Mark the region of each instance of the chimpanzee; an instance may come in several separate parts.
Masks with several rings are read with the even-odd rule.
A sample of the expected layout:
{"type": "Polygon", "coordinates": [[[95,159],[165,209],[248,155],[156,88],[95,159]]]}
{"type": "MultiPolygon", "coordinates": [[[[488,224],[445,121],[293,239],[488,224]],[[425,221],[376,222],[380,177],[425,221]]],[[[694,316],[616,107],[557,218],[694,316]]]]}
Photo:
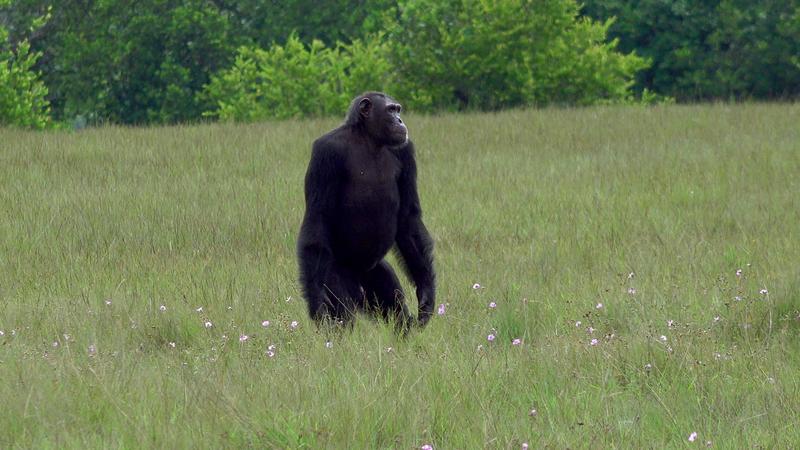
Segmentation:
{"type": "Polygon", "coordinates": [[[384,93],[369,92],[355,98],[351,105],[345,123],[317,139],[313,144],[311,158],[305,178],[306,209],[297,244],[300,279],[311,318],[319,325],[323,323],[351,325],[356,312],[361,311],[392,321],[402,330],[408,331],[415,319],[408,311],[401,286],[394,271],[384,258],[391,248],[395,247],[409,276],[415,285],[419,308],[417,323],[423,327],[431,317],[435,302],[435,275],[433,267],[433,242],[421,218],[422,213],[416,183],[417,171],[413,145],[408,136],[407,128],[400,117],[401,105],[384,93]]]}

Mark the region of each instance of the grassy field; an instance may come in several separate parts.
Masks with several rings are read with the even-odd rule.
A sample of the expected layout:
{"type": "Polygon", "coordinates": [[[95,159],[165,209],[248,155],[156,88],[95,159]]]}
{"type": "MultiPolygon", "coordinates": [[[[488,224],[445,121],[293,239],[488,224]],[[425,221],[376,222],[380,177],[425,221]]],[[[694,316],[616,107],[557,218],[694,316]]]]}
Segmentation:
{"type": "Polygon", "coordinates": [[[800,105],[747,105],[556,109],[433,117],[409,116],[407,122],[417,146],[424,219],[436,242],[439,301],[447,307],[425,330],[402,341],[387,326],[361,318],[354,331],[327,343],[308,320],[297,282],[294,248],[303,208],[302,183],[312,139],[336,125],[338,120],[137,129],[105,128],[72,133],[0,131],[0,448],[271,448],[412,449],[431,444],[435,449],[532,448],[797,448],[800,435],[800,105]]]}

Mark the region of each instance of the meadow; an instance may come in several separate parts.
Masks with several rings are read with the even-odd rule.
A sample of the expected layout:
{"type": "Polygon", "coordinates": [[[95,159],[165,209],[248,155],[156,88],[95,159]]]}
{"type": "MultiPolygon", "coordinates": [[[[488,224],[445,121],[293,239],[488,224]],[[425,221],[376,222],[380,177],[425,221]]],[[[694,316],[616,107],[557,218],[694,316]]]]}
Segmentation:
{"type": "Polygon", "coordinates": [[[415,449],[621,448],[797,448],[800,438],[800,104],[721,104],[713,105],[522,110],[496,113],[406,117],[416,145],[424,220],[434,239],[440,309],[427,328],[401,340],[387,325],[360,318],[352,332],[330,338],[315,331],[299,293],[294,246],[303,210],[302,182],[313,139],[338,124],[340,119],[141,128],[106,127],[75,132],[0,131],[0,448],[268,448],[415,449]]]}

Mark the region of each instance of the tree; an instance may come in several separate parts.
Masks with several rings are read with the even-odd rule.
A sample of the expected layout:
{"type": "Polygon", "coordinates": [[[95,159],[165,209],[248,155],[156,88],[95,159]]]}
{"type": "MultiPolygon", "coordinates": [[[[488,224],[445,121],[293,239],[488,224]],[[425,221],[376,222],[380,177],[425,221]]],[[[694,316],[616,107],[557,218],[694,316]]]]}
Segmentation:
{"type": "Polygon", "coordinates": [[[393,62],[398,66],[400,98],[409,98],[420,107],[428,109],[457,108],[494,109],[534,104],[543,105],[552,103],[586,105],[601,102],[624,101],[630,97],[629,89],[635,72],[647,66],[646,61],[633,54],[623,54],[615,50],[616,42],[606,42],[606,31],[610,23],[600,23],[584,18],[578,18],[578,4],[572,0],[444,0],[404,0],[399,3],[399,14],[389,22],[389,40],[393,50],[393,62]]]}
{"type": "MultiPolygon", "coordinates": [[[[7,125],[37,128],[44,128],[49,122],[49,104],[46,99],[47,93],[47,88],[41,80],[38,72],[33,68],[41,53],[31,51],[29,42],[25,39],[13,45],[9,40],[9,31],[4,27],[0,26],[0,125],[7,125]]],[[[35,30],[43,25],[48,17],[44,16],[32,21],[30,29],[35,30]]],[[[10,0],[0,0],[0,8],[10,5],[10,0]]]]}
{"type": "Polygon", "coordinates": [[[601,20],[617,17],[609,31],[611,36],[618,39],[622,51],[635,51],[653,60],[651,67],[641,72],[637,79],[637,89],[648,89],[686,101],[707,99],[752,98],[768,99],[797,97],[800,93],[800,68],[792,62],[800,52],[800,0],[765,0],[754,2],[740,0],[690,1],[644,0],[587,0],[584,12],[587,16],[601,20]]]}

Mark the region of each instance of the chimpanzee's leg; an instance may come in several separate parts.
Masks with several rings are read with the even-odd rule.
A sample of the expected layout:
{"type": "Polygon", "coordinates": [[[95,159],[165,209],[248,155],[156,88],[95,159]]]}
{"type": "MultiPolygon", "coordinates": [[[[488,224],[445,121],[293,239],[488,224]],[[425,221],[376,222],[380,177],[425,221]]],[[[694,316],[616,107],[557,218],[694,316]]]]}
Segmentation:
{"type": "Polygon", "coordinates": [[[362,276],[362,282],[365,292],[368,307],[378,312],[384,320],[393,320],[398,329],[407,330],[414,321],[407,308],[403,291],[395,272],[385,260],[380,262],[377,266],[362,276]]]}
{"type": "Polygon", "coordinates": [[[326,275],[323,287],[324,293],[324,303],[311,308],[311,317],[318,323],[329,321],[331,325],[338,325],[351,326],[356,312],[364,302],[364,292],[355,273],[344,267],[334,264],[326,275]]]}

